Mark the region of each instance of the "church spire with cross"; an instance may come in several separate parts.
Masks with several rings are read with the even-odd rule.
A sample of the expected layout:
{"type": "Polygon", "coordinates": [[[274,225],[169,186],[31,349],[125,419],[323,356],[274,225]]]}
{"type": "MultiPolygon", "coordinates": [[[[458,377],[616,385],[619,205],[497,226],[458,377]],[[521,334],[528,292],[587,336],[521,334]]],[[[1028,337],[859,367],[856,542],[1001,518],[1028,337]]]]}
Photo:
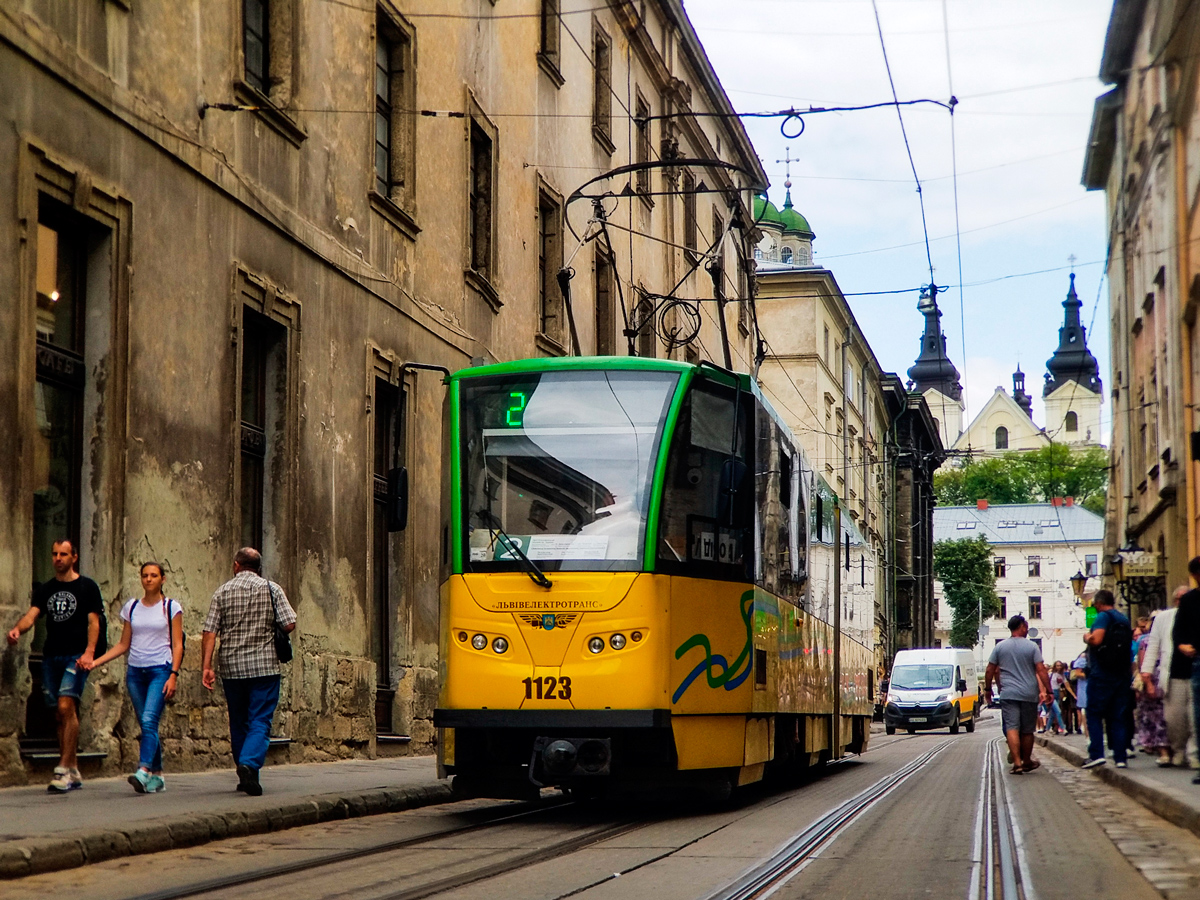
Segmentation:
{"type": "MultiPolygon", "coordinates": [[[[1048,361],[1043,396],[1048,396],[1064,385],[1074,381],[1082,388],[1095,394],[1101,394],[1102,388],[1098,363],[1086,345],[1086,330],[1081,323],[1080,312],[1082,305],[1075,290],[1075,272],[1070,273],[1070,284],[1067,296],[1063,303],[1064,311],[1064,322],[1059,331],[1059,346],[1048,361]]],[[[1075,260],[1071,257],[1072,266],[1075,260]]]]}

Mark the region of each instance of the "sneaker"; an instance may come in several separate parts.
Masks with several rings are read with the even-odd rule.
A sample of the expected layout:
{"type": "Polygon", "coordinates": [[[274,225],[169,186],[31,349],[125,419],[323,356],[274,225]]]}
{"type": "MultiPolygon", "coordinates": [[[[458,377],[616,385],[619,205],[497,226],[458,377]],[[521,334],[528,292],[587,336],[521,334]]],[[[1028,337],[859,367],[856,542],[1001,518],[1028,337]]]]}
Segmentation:
{"type": "Polygon", "coordinates": [[[153,776],[146,770],[140,768],[132,774],[126,779],[136,792],[144,794],[150,792],[149,787],[153,776]]]}
{"type": "Polygon", "coordinates": [[[82,779],[79,775],[77,770],[59,766],[54,768],[54,777],[46,789],[51,793],[65,793],[82,787],[82,779]]]}
{"type": "Polygon", "coordinates": [[[1096,758],[1094,759],[1090,759],[1082,765],[1082,769],[1089,769],[1105,765],[1107,761],[1105,758],[1096,758]]]}
{"type": "Polygon", "coordinates": [[[1120,769],[1124,769],[1128,768],[1127,762],[1120,761],[1115,763],[1116,768],[1120,769]]]}
{"type": "Polygon", "coordinates": [[[166,789],[164,776],[154,774],[150,776],[149,780],[146,786],[146,793],[156,793],[165,792],[166,789]]]}

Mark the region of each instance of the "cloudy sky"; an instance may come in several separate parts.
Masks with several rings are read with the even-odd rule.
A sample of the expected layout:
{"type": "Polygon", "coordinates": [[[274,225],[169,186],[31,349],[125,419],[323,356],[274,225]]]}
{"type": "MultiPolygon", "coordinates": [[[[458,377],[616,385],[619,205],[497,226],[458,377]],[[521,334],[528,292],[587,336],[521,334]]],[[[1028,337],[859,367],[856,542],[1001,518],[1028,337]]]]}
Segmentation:
{"type": "MultiPolygon", "coordinates": [[[[947,0],[950,73],[959,103],[955,116],[963,290],[953,287],[939,299],[952,360],[964,374],[971,416],[1001,384],[1011,391],[1011,373],[1019,362],[1035,399],[1035,421],[1044,425],[1040,394],[1046,361],[1055,349],[1073,254],[1085,327],[1095,318],[1087,342],[1099,361],[1106,392],[1110,381],[1106,284],[1100,282],[1106,248],[1103,195],[1083,190],[1080,179],[1093,101],[1105,89],[1096,76],[1111,3],[1106,0],[947,0]]],[[[771,198],[782,205],[785,154],[791,153],[792,200],[816,231],[815,261],[831,269],[846,294],[918,287],[929,282],[918,198],[894,108],[808,116],[802,137],[786,141],[773,120],[745,120],[772,182],[771,198]]],[[[859,105],[892,99],[870,0],[686,0],[686,8],[734,105],[740,112],[818,105],[859,105]]],[[[899,99],[947,99],[950,94],[942,0],[877,0],[888,56],[899,99]]],[[[950,121],[945,109],[925,104],[903,109],[915,166],[922,181],[936,281],[958,286],[950,121]]],[[[847,297],[883,368],[903,373],[916,358],[923,321],[912,293],[847,297]]]]}

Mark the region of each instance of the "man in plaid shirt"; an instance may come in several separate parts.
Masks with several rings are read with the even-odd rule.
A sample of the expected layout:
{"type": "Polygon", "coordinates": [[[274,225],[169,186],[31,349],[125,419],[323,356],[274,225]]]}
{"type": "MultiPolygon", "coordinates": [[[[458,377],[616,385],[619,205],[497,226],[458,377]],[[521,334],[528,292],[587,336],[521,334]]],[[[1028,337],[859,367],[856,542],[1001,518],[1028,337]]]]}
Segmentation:
{"type": "Polygon", "coordinates": [[[274,643],[274,623],[276,619],[289,634],[295,629],[296,615],[281,588],[261,577],[261,555],[254,548],[241,548],[234,557],[233,576],[214,593],[203,627],[203,685],[211,691],[215,686],[217,674],[212,665],[217,636],[221,639],[219,658],[220,672],[228,709],[232,751],[239,780],[237,789],[255,797],[263,794],[258,773],[265,762],[272,719],[279,699],[281,669],[274,643]]]}

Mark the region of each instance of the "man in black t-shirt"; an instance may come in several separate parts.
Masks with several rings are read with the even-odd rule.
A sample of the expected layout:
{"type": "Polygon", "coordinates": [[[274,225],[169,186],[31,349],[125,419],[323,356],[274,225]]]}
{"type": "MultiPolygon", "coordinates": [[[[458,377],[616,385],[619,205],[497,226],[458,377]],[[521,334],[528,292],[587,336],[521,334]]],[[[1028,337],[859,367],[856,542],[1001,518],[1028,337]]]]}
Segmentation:
{"type": "MultiPolygon", "coordinates": [[[[1194,716],[1198,740],[1197,756],[1200,760],[1200,659],[1196,656],[1200,648],[1200,589],[1192,589],[1181,598],[1175,619],[1172,639],[1175,647],[1170,674],[1172,678],[1190,678],[1194,716]]],[[[1193,579],[1200,585],[1200,556],[1189,561],[1188,570],[1193,579]]],[[[1193,778],[1193,784],[1200,784],[1200,773],[1193,778]]]]}
{"type": "Polygon", "coordinates": [[[102,599],[97,583],[75,571],[78,556],[71,540],[58,540],[52,546],[52,563],[56,576],[36,589],[31,607],[7,635],[8,645],[16,645],[22,633],[32,628],[39,616],[44,616],[47,632],[43,652],[42,690],[46,704],[56,710],[58,736],[61,758],[48,789],[52,792],[65,792],[83,787],[77,760],[79,728],[78,706],[99,636],[102,599]]]}

